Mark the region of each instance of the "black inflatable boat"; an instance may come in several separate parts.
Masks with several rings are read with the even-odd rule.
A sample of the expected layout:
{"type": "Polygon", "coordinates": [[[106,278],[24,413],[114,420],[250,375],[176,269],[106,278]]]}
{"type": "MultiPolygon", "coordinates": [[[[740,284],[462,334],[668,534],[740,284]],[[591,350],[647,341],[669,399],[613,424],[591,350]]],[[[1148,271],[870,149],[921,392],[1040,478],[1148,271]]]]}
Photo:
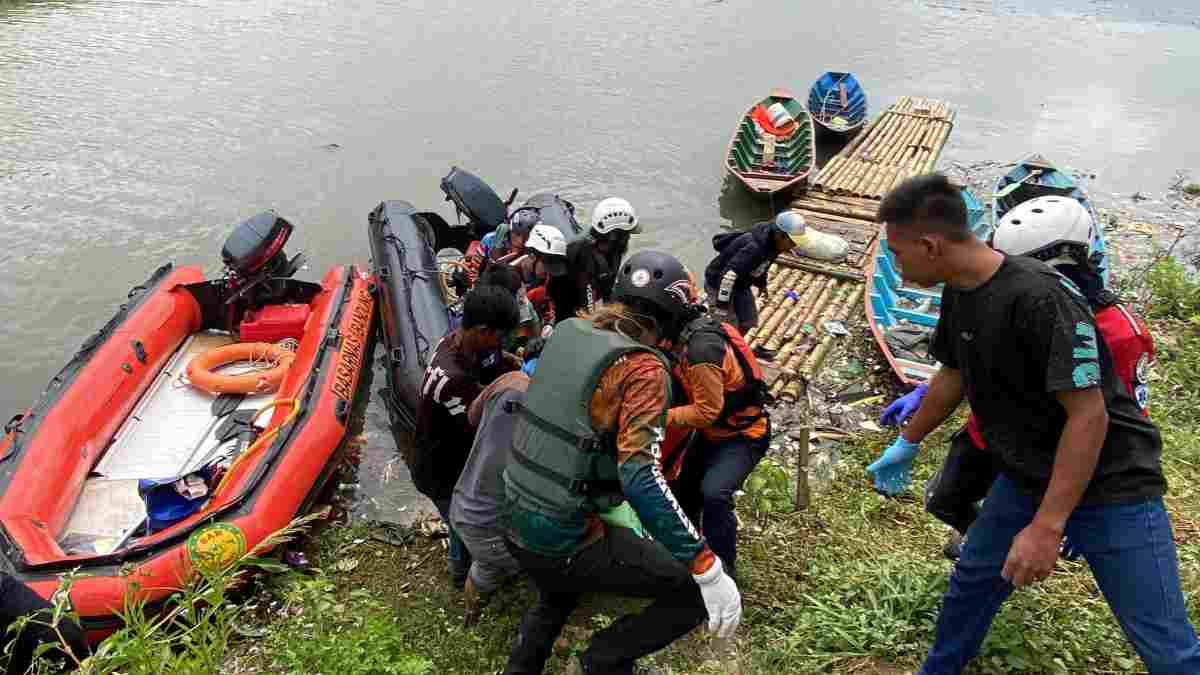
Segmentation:
{"type": "Polygon", "coordinates": [[[385,356],[387,384],[384,394],[393,430],[407,431],[415,428],[415,413],[425,369],[439,340],[450,330],[450,319],[447,307],[448,295],[442,281],[435,249],[438,230],[449,234],[460,228],[452,228],[436,213],[419,211],[409,202],[396,200],[382,202],[369,216],[369,236],[373,271],[379,286],[382,332],[387,351],[385,356]]]}

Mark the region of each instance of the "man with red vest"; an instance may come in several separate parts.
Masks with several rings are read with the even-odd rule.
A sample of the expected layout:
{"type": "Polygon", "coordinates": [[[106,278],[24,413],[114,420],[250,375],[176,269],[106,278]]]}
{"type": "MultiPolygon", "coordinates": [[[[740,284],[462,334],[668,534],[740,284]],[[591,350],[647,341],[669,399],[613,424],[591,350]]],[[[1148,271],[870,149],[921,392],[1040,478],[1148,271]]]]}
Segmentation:
{"type": "Polygon", "coordinates": [[[688,403],[669,409],[667,419],[668,427],[683,427],[698,430],[698,437],[685,456],[674,463],[682,462],[682,471],[671,487],[681,506],[693,522],[700,523],[710,547],[722,561],[726,572],[735,578],[737,521],[734,512],[733,496],[767,452],[770,438],[770,420],[765,407],[768,395],[758,362],[736,327],[702,315],[688,323],[676,343],[673,374],[683,386],[688,403]]]}
{"type": "MultiPolygon", "coordinates": [[[[1053,267],[1081,290],[1093,312],[1098,330],[1112,356],[1114,372],[1144,415],[1148,416],[1148,369],[1155,356],[1154,341],[1144,323],[1119,302],[1117,297],[1106,289],[1089,253],[1093,224],[1091,216],[1076,200],[1063,197],[1043,197],[1028,201],[1011,210],[1000,222],[993,235],[992,246],[1003,253],[1037,258],[1053,267]]],[[[954,435],[943,467],[930,480],[925,489],[926,510],[961,534],[965,534],[978,512],[977,503],[986,495],[998,471],[985,451],[986,447],[978,418],[972,412],[965,426],[954,435]]],[[[887,407],[880,421],[886,425],[899,425],[916,412],[928,388],[924,383],[887,407]]],[[[957,559],[961,543],[961,535],[949,542],[944,550],[948,558],[957,559]]],[[[1070,546],[1064,542],[1064,552],[1070,554],[1070,546]]]]}

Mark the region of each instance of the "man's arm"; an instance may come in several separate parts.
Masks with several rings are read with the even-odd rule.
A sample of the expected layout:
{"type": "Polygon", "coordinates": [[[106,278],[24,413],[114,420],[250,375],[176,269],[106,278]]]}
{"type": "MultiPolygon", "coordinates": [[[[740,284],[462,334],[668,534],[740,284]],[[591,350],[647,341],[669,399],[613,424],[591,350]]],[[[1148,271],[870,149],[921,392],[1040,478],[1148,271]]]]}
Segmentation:
{"type": "Polygon", "coordinates": [[[668,377],[663,368],[629,364],[625,366],[634,370],[625,381],[618,416],[617,457],[623,493],[648,532],[668,550],[674,558],[692,566],[694,573],[704,572],[712,563],[712,555],[700,534],[683,512],[663,477],[661,463],[661,444],[665,437],[668,377]]]}
{"type": "Polygon", "coordinates": [[[1056,392],[1056,398],[1066,411],[1067,419],[1057,447],[1049,486],[1031,524],[1021,531],[1014,540],[1001,575],[1019,588],[1048,576],[1057,558],[1059,545],[1068,519],[1082,497],[1094,473],[1107,432],[1108,416],[1103,395],[1099,388],[1056,392]]]}
{"type": "Polygon", "coordinates": [[[902,430],[901,435],[905,440],[914,443],[919,443],[930,433],[941,425],[957,409],[963,398],[963,383],[961,371],[943,365],[929,381],[928,391],[917,412],[907,426],[902,430]]]}
{"type": "Polygon", "coordinates": [[[1094,473],[1107,432],[1109,420],[1103,395],[1099,388],[1058,392],[1056,398],[1066,411],[1067,419],[1057,447],[1050,483],[1034,521],[1061,532],[1067,520],[1079,502],[1094,473]]]}
{"type": "Polygon", "coordinates": [[[692,399],[688,404],[671,408],[668,412],[667,421],[668,426],[681,426],[698,429],[708,428],[717,422],[724,405],[724,374],[718,365],[708,363],[686,365],[686,371],[680,374],[688,379],[689,388],[692,393],[692,399]]]}

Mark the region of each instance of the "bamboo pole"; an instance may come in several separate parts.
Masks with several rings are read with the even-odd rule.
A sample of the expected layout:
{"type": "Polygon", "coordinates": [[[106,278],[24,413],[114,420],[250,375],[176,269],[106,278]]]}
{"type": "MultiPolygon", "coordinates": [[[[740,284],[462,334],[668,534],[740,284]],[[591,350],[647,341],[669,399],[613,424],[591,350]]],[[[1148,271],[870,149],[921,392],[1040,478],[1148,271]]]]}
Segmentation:
{"type": "Polygon", "coordinates": [[[810,504],[810,488],[808,480],[809,446],[809,427],[801,426],[798,430],[799,435],[797,453],[797,480],[794,506],[796,511],[807,509],[810,504]]]}
{"type": "Polygon", "coordinates": [[[880,160],[890,164],[894,164],[899,152],[902,152],[904,146],[921,124],[919,119],[911,117],[900,117],[901,121],[899,129],[897,133],[884,150],[880,160]]]}
{"type": "Polygon", "coordinates": [[[769,341],[780,323],[782,323],[789,314],[795,304],[795,300],[789,297],[780,304],[778,310],[772,313],[771,318],[762,325],[763,327],[756,337],[756,342],[761,343],[769,341]]]}
{"type": "Polygon", "coordinates": [[[886,115],[886,110],[869,123],[839,154],[849,157],[853,155],[861,144],[874,132],[886,115]]]}
{"type": "Polygon", "coordinates": [[[769,391],[772,396],[778,398],[783,388],[791,378],[782,372],[772,385],[769,391]]]}
{"type": "MultiPolygon", "coordinates": [[[[812,315],[812,308],[802,311],[796,311],[776,330],[768,341],[766,346],[768,350],[778,351],[782,345],[792,340],[795,336],[797,329],[802,326],[807,316],[812,315]]],[[[829,278],[828,282],[824,284],[821,293],[813,304],[813,307],[823,306],[831,290],[837,288],[837,279],[829,278]]]]}
{"type": "Polygon", "coordinates": [[[873,210],[868,210],[851,206],[841,206],[834,203],[822,203],[818,204],[805,205],[806,209],[819,213],[836,215],[844,217],[868,221],[875,221],[876,212],[873,210]]]}
{"type": "Polygon", "coordinates": [[[822,169],[814,181],[814,185],[820,185],[825,183],[831,176],[835,174],[838,168],[847,161],[846,156],[839,154],[833,157],[822,169]]]}
{"type": "MultiPolygon", "coordinates": [[[[773,338],[779,327],[789,315],[799,313],[813,301],[823,289],[826,284],[814,278],[804,293],[786,315],[782,314],[760,334],[760,342],[772,349],[773,338]]],[[[778,342],[774,340],[774,349],[778,349],[778,342]]]]}

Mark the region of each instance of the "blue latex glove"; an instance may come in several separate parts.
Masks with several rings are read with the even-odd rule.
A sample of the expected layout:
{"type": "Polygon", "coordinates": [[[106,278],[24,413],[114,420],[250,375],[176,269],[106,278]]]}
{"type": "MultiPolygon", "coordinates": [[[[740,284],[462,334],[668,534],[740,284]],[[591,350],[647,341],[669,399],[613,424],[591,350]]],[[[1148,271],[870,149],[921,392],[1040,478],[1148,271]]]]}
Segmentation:
{"type": "Polygon", "coordinates": [[[908,441],[901,436],[873,463],[866,468],[875,476],[875,488],[884,494],[890,496],[895,496],[908,488],[912,481],[910,473],[913,460],[920,449],[920,444],[908,441]]]}
{"type": "Polygon", "coordinates": [[[928,390],[928,384],[920,384],[912,391],[897,399],[885,408],[880,419],[880,424],[884,426],[898,426],[913,416],[919,408],[928,390]]]}
{"type": "Polygon", "coordinates": [[[535,357],[525,362],[522,368],[522,372],[531,377],[533,376],[537,366],[538,361],[540,357],[535,357]]]}

